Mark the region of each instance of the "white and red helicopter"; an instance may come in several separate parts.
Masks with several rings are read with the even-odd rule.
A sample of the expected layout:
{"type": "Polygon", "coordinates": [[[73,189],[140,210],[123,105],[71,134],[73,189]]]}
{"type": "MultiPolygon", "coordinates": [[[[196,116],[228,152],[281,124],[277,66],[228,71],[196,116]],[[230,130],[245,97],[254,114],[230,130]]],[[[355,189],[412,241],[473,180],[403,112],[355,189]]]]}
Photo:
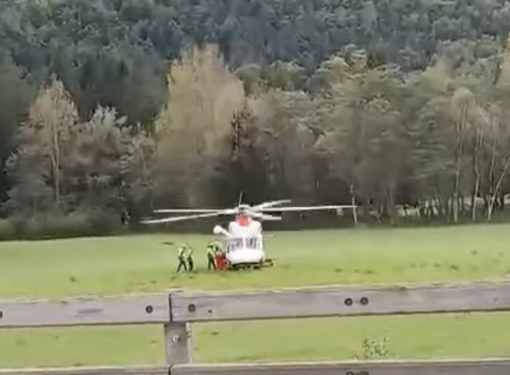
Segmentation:
{"type": "Polygon", "coordinates": [[[292,202],[289,200],[276,200],[252,206],[245,204],[240,204],[234,208],[224,209],[165,209],[155,210],[154,213],[186,213],[190,215],[145,220],[140,223],[145,224],[158,224],[227,215],[233,215],[236,219],[230,222],[227,229],[217,225],[212,229],[214,234],[223,236],[227,262],[229,267],[234,269],[251,267],[260,268],[266,260],[266,255],[264,249],[261,221],[269,221],[282,220],[281,216],[276,216],[269,214],[275,212],[288,212],[332,210],[340,214],[344,208],[353,208],[357,206],[347,205],[330,205],[295,207],[273,207],[292,202]]]}

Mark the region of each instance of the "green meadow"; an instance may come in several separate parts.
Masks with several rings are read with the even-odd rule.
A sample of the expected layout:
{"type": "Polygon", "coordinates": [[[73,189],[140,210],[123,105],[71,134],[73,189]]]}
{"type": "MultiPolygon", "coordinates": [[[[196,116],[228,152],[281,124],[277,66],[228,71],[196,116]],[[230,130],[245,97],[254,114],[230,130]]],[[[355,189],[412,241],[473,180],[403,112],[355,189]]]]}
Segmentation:
{"type": "MultiPolygon", "coordinates": [[[[479,225],[439,228],[409,229],[370,229],[274,233],[266,239],[266,252],[277,261],[275,267],[257,271],[245,271],[219,274],[205,271],[205,247],[211,236],[176,235],[138,236],[31,242],[0,242],[0,299],[21,298],[54,298],[89,295],[109,295],[145,292],[159,292],[176,288],[193,290],[289,287],[341,284],[383,284],[413,282],[419,283],[462,280],[505,279],[510,273],[510,225],[479,225]],[[199,268],[195,274],[176,274],[176,250],[181,243],[187,243],[195,247],[195,257],[199,268]]],[[[510,314],[498,313],[413,316],[346,318],[203,324],[193,326],[194,360],[198,362],[227,362],[350,359],[378,354],[388,358],[496,357],[510,355],[510,346],[503,331],[510,325],[510,314]],[[365,339],[371,340],[370,350],[363,344],[365,339]]],[[[164,362],[163,327],[157,325],[140,327],[92,327],[10,330],[0,330],[0,368],[156,364],[164,362]]]]}

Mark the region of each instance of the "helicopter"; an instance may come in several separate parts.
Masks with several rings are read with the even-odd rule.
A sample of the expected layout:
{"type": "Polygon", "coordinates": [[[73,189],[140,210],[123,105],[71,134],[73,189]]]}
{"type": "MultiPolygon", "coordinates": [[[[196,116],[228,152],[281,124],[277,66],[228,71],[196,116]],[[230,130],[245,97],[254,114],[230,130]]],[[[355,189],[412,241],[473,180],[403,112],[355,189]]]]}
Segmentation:
{"type": "Polygon", "coordinates": [[[222,209],[163,209],[155,210],[154,213],[175,214],[187,214],[187,215],[157,219],[142,220],[141,224],[158,224],[221,216],[234,216],[234,220],[229,223],[227,229],[219,225],[214,225],[213,234],[223,236],[226,260],[229,269],[251,268],[260,269],[267,260],[264,246],[261,221],[275,221],[282,220],[282,216],[276,216],[271,213],[331,210],[341,213],[343,209],[357,207],[350,205],[327,205],[274,207],[290,203],[290,199],[265,202],[257,205],[242,204],[240,200],[238,205],[232,208],[222,209]]]}

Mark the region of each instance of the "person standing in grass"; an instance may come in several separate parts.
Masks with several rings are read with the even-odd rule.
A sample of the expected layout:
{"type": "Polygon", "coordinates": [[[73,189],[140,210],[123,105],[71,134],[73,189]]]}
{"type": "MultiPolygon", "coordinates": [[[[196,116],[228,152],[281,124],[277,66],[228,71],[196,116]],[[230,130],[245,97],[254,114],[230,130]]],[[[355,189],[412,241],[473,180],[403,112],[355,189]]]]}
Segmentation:
{"type": "Polygon", "coordinates": [[[180,272],[182,268],[183,268],[186,273],[188,270],[186,262],[186,246],[184,245],[180,247],[178,251],[178,264],[177,271],[175,272],[180,272]]]}
{"type": "Polygon", "coordinates": [[[217,241],[213,243],[213,247],[214,247],[216,253],[221,253],[222,251],[222,247],[220,243],[220,242],[217,241]]]}
{"type": "Polygon", "coordinates": [[[188,246],[186,257],[188,264],[188,270],[189,272],[193,272],[194,268],[193,252],[192,248],[188,246]]]}
{"type": "Polygon", "coordinates": [[[210,243],[207,247],[207,251],[208,267],[207,265],[208,270],[211,270],[212,267],[215,271],[217,269],[215,261],[215,243],[210,243]]]}

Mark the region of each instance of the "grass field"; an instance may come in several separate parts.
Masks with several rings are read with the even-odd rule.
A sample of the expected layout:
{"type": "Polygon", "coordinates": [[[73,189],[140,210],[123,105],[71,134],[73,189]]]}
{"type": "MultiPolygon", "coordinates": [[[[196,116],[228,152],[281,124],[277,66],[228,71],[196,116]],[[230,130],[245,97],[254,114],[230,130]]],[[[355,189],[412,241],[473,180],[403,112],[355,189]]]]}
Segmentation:
{"type": "MultiPolygon", "coordinates": [[[[175,250],[162,242],[188,243],[195,246],[196,259],[200,266],[205,264],[205,246],[210,236],[149,236],[33,242],[0,243],[0,299],[15,297],[35,297],[56,298],[62,296],[164,291],[171,288],[218,289],[339,284],[362,284],[488,279],[501,279],[510,275],[510,225],[493,225],[424,229],[360,230],[326,231],[276,234],[266,240],[267,253],[277,259],[276,267],[260,271],[219,274],[203,272],[193,275],[175,275],[175,250]]],[[[510,314],[457,314],[447,316],[382,317],[211,324],[193,326],[195,361],[243,361],[348,359],[365,354],[362,345],[364,336],[377,341],[388,338],[387,349],[391,358],[464,357],[501,356],[510,355],[506,334],[502,334],[510,324],[510,314]]],[[[70,328],[27,330],[0,330],[0,368],[42,366],[111,365],[164,363],[164,349],[162,326],[146,327],[70,328]]]]}

